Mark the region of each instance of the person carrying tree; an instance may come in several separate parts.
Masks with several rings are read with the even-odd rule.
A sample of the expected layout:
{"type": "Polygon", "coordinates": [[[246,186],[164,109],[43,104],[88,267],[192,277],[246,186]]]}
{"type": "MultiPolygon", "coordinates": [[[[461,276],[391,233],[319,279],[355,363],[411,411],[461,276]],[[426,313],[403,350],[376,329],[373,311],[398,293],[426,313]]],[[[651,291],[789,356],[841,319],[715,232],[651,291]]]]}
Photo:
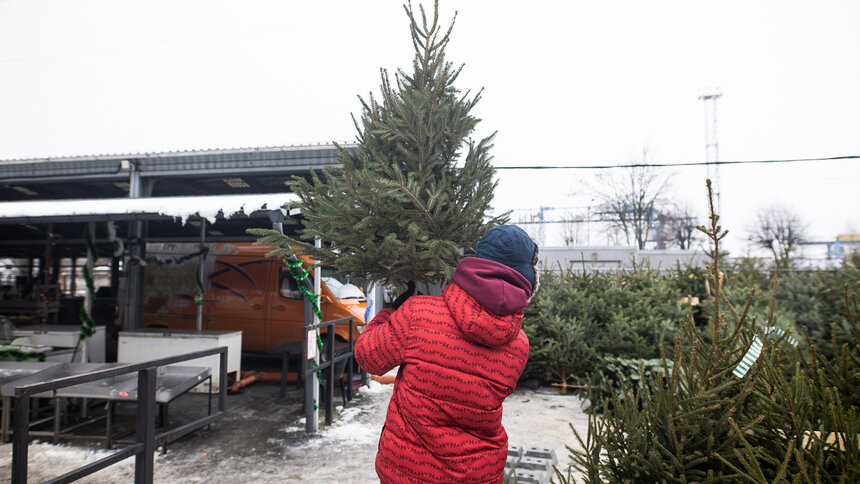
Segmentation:
{"type": "Polygon", "coordinates": [[[382,483],[422,482],[502,483],[509,439],[502,425],[502,402],[514,389],[528,359],[529,345],[527,337],[521,329],[523,312],[538,286],[538,247],[522,229],[514,225],[500,225],[486,231],[478,243],[474,256],[462,259],[441,296],[413,296],[416,286],[412,281],[390,308],[384,309],[369,323],[356,342],[355,357],[361,367],[372,374],[381,375],[399,366],[393,392],[380,438],[376,460],[376,471],[382,483]]]}

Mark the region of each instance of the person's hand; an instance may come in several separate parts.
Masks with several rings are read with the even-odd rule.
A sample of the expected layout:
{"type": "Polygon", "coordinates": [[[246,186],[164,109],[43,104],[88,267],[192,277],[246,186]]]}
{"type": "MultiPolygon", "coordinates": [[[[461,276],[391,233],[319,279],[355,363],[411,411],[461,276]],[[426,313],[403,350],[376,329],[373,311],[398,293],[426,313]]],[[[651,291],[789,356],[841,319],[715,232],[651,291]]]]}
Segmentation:
{"type": "Polygon", "coordinates": [[[396,298],[391,307],[396,310],[410,297],[415,293],[416,286],[414,281],[410,281],[407,285],[407,289],[396,298]]]}

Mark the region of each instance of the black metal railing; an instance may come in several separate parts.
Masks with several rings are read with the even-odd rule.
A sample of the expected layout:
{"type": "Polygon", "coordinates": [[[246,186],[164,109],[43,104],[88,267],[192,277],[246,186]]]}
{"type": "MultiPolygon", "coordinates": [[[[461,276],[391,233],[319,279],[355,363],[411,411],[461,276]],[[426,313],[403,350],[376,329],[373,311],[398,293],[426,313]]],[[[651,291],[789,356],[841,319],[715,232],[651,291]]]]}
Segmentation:
{"type": "Polygon", "coordinates": [[[227,347],[220,347],[146,362],[99,370],[79,375],[65,377],[43,382],[20,386],[15,389],[12,477],[12,484],[27,484],[30,401],[34,395],[84,383],[100,380],[134,372],[138,372],[137,401],[136,443],[114,452],[110,455],[48,481],[48,483],[67,483],[84,477],[132,456],[135,456],[135,484],[153,483],[154,453],[159,445],[174,440],[222,418],[226,411],[227,369],[227,347]],[[159,367],[216,354],[219,354],[219,385],[218,412],[161,433],[155,434],[156,410],[156,371],[159,367]]]}
{"type": "Polygon", "coordinates": [[[347,359],[347,373],[348,377],[346,390],[348,400],[352,400],[352,386],[354,342],[353,335],[354,322],[352,317],[338,319],[304,326],[303,337],[302,362],[302,373],[305,380],[305,397],[304,401],[306,421],[306,432],[311,433],[316,430],[313,425],[313,412],[315,412],[313,396],[314,386],[314,373],[318,371],[326,371],[325,385],[324,392],[327,396],[325,400],[325,425],[332,424],[334,379],[344,375],[335,375],[335,367],[337,362],[347,359]],[[326,333],[326,340],[324,347],[326,354],[325,361],[320,361],[319,365],[314,367],[308,363],[308,332],[320,328],[329,327],[326,333]],[[335,336],[334,325],[349,321],[349,333],[348,346],[345,351],[340,351],[335,357],[335,336]]]}

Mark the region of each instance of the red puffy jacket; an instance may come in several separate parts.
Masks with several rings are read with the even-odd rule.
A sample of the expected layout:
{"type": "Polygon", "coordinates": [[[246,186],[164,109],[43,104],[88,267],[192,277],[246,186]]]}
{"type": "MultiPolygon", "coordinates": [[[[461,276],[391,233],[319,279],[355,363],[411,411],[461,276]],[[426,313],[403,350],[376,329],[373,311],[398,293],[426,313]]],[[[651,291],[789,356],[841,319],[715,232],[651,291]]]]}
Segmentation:
{"type": "Polygon", "coordinates": [[[528,357],[528,339],[521,329],[523,311],[532,288],[522,275],[504,265],[484,259],[464,258],[441,296],[413,296],[397,310],[384,309],[368,324],[357,341],[355,357],[362,369],[379,376],[400,365],[378,447],[376,470],[381,482],[502,482],[508,439],[502,424],[502,402],[514,389],[528,357]]]}

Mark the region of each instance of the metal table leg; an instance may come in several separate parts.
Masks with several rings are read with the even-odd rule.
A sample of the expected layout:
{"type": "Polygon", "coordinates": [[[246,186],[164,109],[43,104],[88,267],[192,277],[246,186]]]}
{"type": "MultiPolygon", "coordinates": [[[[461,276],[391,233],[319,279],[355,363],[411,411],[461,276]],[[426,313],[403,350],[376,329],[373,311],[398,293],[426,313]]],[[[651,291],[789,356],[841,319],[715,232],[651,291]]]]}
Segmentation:
{"type": "MultiPolygon", "coordinates": [[[[209,390],[207,393],[208,396],[207,415],[211,415],[212,405],[211,406],[212,396],[212,375],[210,374],[211,375],[207,378],[208,380],[208,386],[209,390]]],[[[211,429],[211,424],[210,424],[206,426],[207,430],[207,431],[211,429]]]]}
{"type": "MultiPolygon", "coordinates": [[[[211,384],[212,378],[211,373],[209,377],[208,376],[209,384],[208,382],[209,387],[209,391],[207,393],[208,400],[207,409],[207,415],[211,415],[212,405],[211,406],[212,400],[212,388],[211,384]]],[[[210,426],[207,426],[207,431],[209,427],[210,426]]]]}
{"type": "Polygon", "coordinates": [[[159,403],[159,426],[163,429],[168,427],[169,423],[168,404],[166,403],[159,403]]]}
{"type": "Polygon", "coordinates": [[[11,397],[3,397],[2,402],[2,424],[0,424],[0,433],[2,433],[2,442],[7,442],[9,436],[10,426],[11,407],[12,403],[11,397]]]}
{"type": "Polygon", "coordinates": [[[286,395],[286,389],[288,373],[289,363],[289,352],[284,351],[282,355],[282,370],[280,384],[280,391],[279,395],[281,400],[285,399],[286,395]]]}
{"type": "Polygon", "coordinates": [[[111,442],[112,426],[114,414],[114,405],[112,400],[108,400],[106,404],[106,426],[105,449],[111,449],[111,442]]]}
{"type": "Polygon", "coordinates": [[[58,441],[58,435],[60,432],[60,426],[62,414],[62,406],[60,402],[63,399],[56,397],[56,391],[54,391],[54,411],[53,434],[53,442],[55,445],[58,441]]]}

